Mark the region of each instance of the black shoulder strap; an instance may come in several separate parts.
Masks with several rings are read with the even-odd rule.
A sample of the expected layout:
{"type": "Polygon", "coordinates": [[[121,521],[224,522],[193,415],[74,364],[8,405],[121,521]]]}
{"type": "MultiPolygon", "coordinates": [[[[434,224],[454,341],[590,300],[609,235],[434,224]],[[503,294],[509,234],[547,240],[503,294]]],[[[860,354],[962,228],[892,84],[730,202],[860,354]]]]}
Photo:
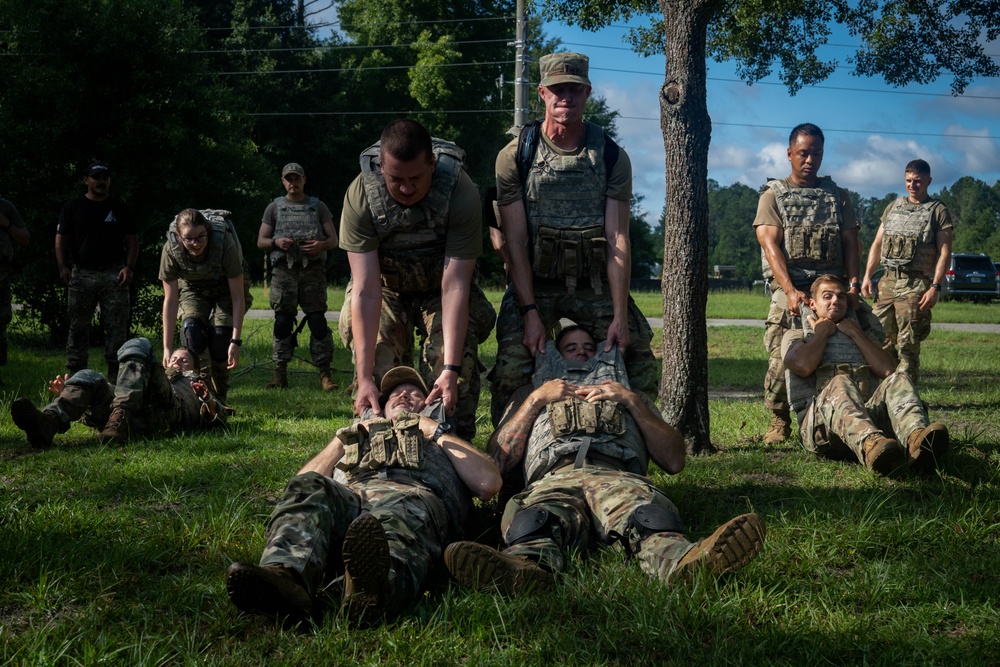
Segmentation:
{"type": "Polygon", "coordinates": [[[610,179],[612,172],[618,161],[620,152],[620,147],[606,132],[604,133],[605,141],[603,156],[606,173],[606,178],[610,179]]]}
{"type": "MultiPolygon", "coordinates": [[[[526,182],[527,175],[536,152],[540,138],[540,132],[541,120],[535,120],[522,127],[519,135],[516,158],[519,179],[522,184],[526,182]]],[[[617,163],[620,153],[620,147],[605,131],[604,135],[605,141],[603,156],[606,173],[609,178],[617,163]]]]}

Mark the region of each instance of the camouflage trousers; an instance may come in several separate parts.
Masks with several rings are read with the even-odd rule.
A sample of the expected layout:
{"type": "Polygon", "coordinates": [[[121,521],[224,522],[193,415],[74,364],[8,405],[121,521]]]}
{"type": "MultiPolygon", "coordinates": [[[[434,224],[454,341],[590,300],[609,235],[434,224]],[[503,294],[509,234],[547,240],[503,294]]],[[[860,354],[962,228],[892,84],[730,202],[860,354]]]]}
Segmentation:
{"type": "MultiPolygon", "coordinates": [[[[784,334],[791,329],[802,329],[800,317],[789,314],[786,294],[781,288],[773,289],[771,302],[765,325],[763,341],[768,354],[768,366],[764,381],[764,399],[765,407],[772,412],[788,412],[790,409],[785,378],[785,368],[781,352],[781,344],[784,334]]],[[[874,330],[881,331],[882,327],[871,308],[865,301],[861,300],[856,313],[863,330],[874,330]]],[[[808,287],[800,288],[808,293],[808,287]]]]}
{"type": "MultiPolygon", "coordinates": [[[[189,318],[195,319],[207,332],[206,341],[201,350],[196,350],[200,360],[200,371],[205,377],[215,395],[224,402],[227,397],[231,371],[228,367],[226,351],[229,341],[214,345],[210,343],[211,327],[232,329],[234,322],[233,304],[227,278],[221,278],[214,281],[191,281],[179,280],[179,318],[182,323],[189,318]]],[[[248,282],[244,281],[244,301],[246,310],[251,309],[253,301],[248,282]]]]}
{"type": "MultiPolygon", "coordinates": [[[[398,293],[383,286],[381,314],[375,348],[374,377],[377,385],[388,370],[398,365],[413,366],[414,331],[419,331],[421,351],[417,367],[430,387],[441,372],[444,362],[443,356],[442,307],[440,293],[398,293]]],[[[481,368],[478,355],[479,344],[487,338],[496,320],[495,310],[478,285],[473,283],[470,290],[469,309],[469,320],[458,381],[458,399],[454,413],[450,420],[454,425],[458,436],[471,442],[476,430],[475,415],[481,388],[481,368]]],[[[353,282],[349,282],[339,320],[339,332],[345,346],[354,352],[351,322],[351,301],[353,282]]]]}
{"type": "Polygon", "coordinates": [[[929,422],[924,404],[918,394],[915,384],[907,373],[895,372],[883,381],[866,403],[857,385],[848,377],[843,375],[834,376],[808,407],[799,414],[800,440],[806,449],[823,458],[855,458],[864,465],[863,443],[868,436],[879,433],[896,440],[905,447],[911,434],[927,426],[929,422]]]}
{"type": "Polygon", "coordinates": [[[693,546],[683,535],[683,524],[673,503],[646,478],[626,472],[589,467],[550,473],[510,500],[505,507],[501,528],[505,538],[511,524],[519,513],[529,508],[542,508],[549,512],[548,536],[537,537],[506,548],[503,553],[523,556],[540,563],[554,572],[565,570],[567,554],[573,550],[585,551],[600,544],[609,545],[623,537],[628,540],[643,571],[665,582],[678,563],[693,546]],[[630,520],[636,508],[652,503],[666,510],[678,528],[677,532],[657,532],[642,539],[630,525],[630,520]]]}
{"type": "Polygon", "coordinates": [[[117,358],[117,351],[127,339],[130,309],[129,289],[118,284],[118,269],[98,271],[73,267],[67,293],[69,325],[66,351],[68,368],[74,371],[87,368],[89,353],[88,349],[91,325],[96,306],[100,306],[100,325],[105,335],[104,358],[111,365],[117,358]]]}
{"type": "Polygon", "coordinates": [[[384,605],[389,612],[398,612],[417,600],[425,588],[432,571],[439,563],[444,548],[450,540],[447,512],[441,499],[424,486],[400,480],[366,480],[345,485],[313,471],[292,477],[268,520],[266,545],[259,565],[278,565],[290,568],[300,573],[311,594],[317,593],[326,581],[332,580],[342,572],[341,548],[347,527],[363,512],[369,512],[379,520],[387,535],[390,558],[389,584],[384,605]]]}
{"type": "Polygon", "coordinates": [[[873,307],[873,311],[880,321],[885,331],[885,339],[884,348],[898,359],[897,371],[907,372],[915,382],[919,382],[919,356],[921,343],[930,334],[932,315],[931,309],[919,310],[920,299],[929,288],[931,281],[927,278],[897,274],[887,271],[878,285],[878,298],[873,307]]]}
{"type": "MultiPolygon", "coordinates": [[[[511,396],[519,387],[531,384],[534,367],[534,355],[523,345],[524,325],[513,286],[509,286],[502,299],[496,333],[497,345],[496,364],[490,373],[491,387],[491,416],[494,427],[498,425],[511,396]]],[[[551,286],[537,282],[534,287],[536,307],[544,327],[548,331],[566,317],[587,330],[596,341],[604,341],[614,316],[611,297],[606,285],[602,294],[597,294],[590,288],[577,287],[573,295],[567,295],[565,285],[551,286]]],[[[660,367],[651,350],[652,329],[630,295],[628,303],[628,325],[631,341],[623,356],[631,390],[646,394],[654,403],[658,398],[660,367]]]]}
{"type": "Polygon", "coordinates": [[[0,259],[0,366],[6,365],[8,357],[8,336],[7,332],[13,316],[12,304],[11,281],[11,269],[9,261],[0,259]]]}
{"type": "MultiPolygon", "coordinates": [[[[293,320],[299,307],[307,315],[318,313],[324,316],[328,308],[325,262],[313,261],[305,266],[297,263],[290,267],[282,260],[272,266],[269,296],[270,305],[276,314],[282,313],[293,320]]],[[[313,363],[317,366],[330,365],[333,355],[333,342],[331,329],[327,326],[324,334],[320,335],[310,327],[310,352],[313,363]]],[[[273,341],[273,361],[278,362],[287,362],[291,360],[296,343],[295,335],[279,337],[279,326],[276,318],[273,341]]]]}

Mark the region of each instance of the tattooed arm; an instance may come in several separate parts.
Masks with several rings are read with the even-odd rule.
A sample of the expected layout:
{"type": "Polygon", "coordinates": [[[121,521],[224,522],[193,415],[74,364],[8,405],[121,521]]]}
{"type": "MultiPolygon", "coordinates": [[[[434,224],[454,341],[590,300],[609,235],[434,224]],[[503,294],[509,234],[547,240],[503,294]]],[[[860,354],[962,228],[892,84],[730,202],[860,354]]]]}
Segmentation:
{"type": "Polygon", "coordinates": [[[525,449],[536,419],[544,408],[551,402],[575,397],[576,387],[563,380],[551,380],[532,392],[526,397],[513,415],[503,420],[490,439],[487,448],[504,477],[516,470],[524,457],[525,449]]]}

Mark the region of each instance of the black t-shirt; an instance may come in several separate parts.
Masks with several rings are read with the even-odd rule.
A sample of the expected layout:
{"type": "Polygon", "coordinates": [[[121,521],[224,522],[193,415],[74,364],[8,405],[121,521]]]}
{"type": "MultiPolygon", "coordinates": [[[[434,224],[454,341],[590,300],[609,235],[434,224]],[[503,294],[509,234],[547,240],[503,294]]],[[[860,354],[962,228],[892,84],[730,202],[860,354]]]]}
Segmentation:
{"type": "Polygon", "coordinates": [[[84,195],[65,203],[58,222],[57,233],[68,237],[72,264],[83,269],[100,270],[119,268],[125,264],[126,256],[125,236],[137,234],[137,227],[131,211],[127,206],[111,198],[100,201],[91,200],[84,195]]]}

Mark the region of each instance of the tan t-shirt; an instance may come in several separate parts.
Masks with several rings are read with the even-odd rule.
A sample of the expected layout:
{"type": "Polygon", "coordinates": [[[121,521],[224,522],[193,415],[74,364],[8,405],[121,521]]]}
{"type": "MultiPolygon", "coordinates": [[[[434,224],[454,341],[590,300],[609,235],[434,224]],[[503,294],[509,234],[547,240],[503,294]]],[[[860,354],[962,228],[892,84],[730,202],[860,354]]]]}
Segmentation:
{"type": "MultiPolygon", "coordinates": [[[[760,196],[756,216],[753,223],[755,228],[761,225],[775,226],[783,229],[783,221],[776,200],[774,191],[768,186],[760,196]]],[[[841,215],[841,232],[859,227],[854,208],[847,190],[837,186],[837,195],[838,205],[841,215]]],[[[797,188],[802,187],[792,182],[789,177],[781,180],[790,188],[797,188]]]]}
{"type": "MultiPolygon", "coordinates": [[[[516,159],[518,139],[514,139],[506,145],[497,156],[495,166],[497,190],[497,203],[501,206],[509,204],[521,199],[523,195],[523,187],[518,174],[516,159]]],[[[617,200],[630,201],[632,194],[632,175],[630,159],[624,149],[620,149],[618,160],[607,179],[606,197],[617,200]]],[[[576,156],[585,150],[585,144],[571,151],[563,150],[555,146],[543,132],[540,137],[552,151],[560,155],[576,156]]]]}
{"type": "MultiPolygon", "coordinates": [[[[451,198],[448,216],[445,256],[456,259],[477,259],[482,253],[482,207],[478,190],[468,174],[463,171],[451,198]]],[[[374,225],[361,174],[351,184],[345,194],[339,232],[340,248],[348,252],[362,253],[377,250],[379,246],[379,238],[374,225]]]]}
{"type": "MultiPolygon", "coordinates": [[[[223,251],[221,259],[222,268],[221,274],[229,279],[243,274],[243,258],[240,250],[231,234],[225,233],[223,251]]],[[[171,255],[168,248],[170,242],[165,242],[161,252],[159,275],[159,281],[171,281],[181,279],[206,279],[209,277],[187,276],[183,268],[171,255]]],[[[209,244],[201,255],[197,258],[191,257],[192,261],[196,263],[207,261],[211,254],[211,243],[212,231],[209,227],[209,244]]]]}

